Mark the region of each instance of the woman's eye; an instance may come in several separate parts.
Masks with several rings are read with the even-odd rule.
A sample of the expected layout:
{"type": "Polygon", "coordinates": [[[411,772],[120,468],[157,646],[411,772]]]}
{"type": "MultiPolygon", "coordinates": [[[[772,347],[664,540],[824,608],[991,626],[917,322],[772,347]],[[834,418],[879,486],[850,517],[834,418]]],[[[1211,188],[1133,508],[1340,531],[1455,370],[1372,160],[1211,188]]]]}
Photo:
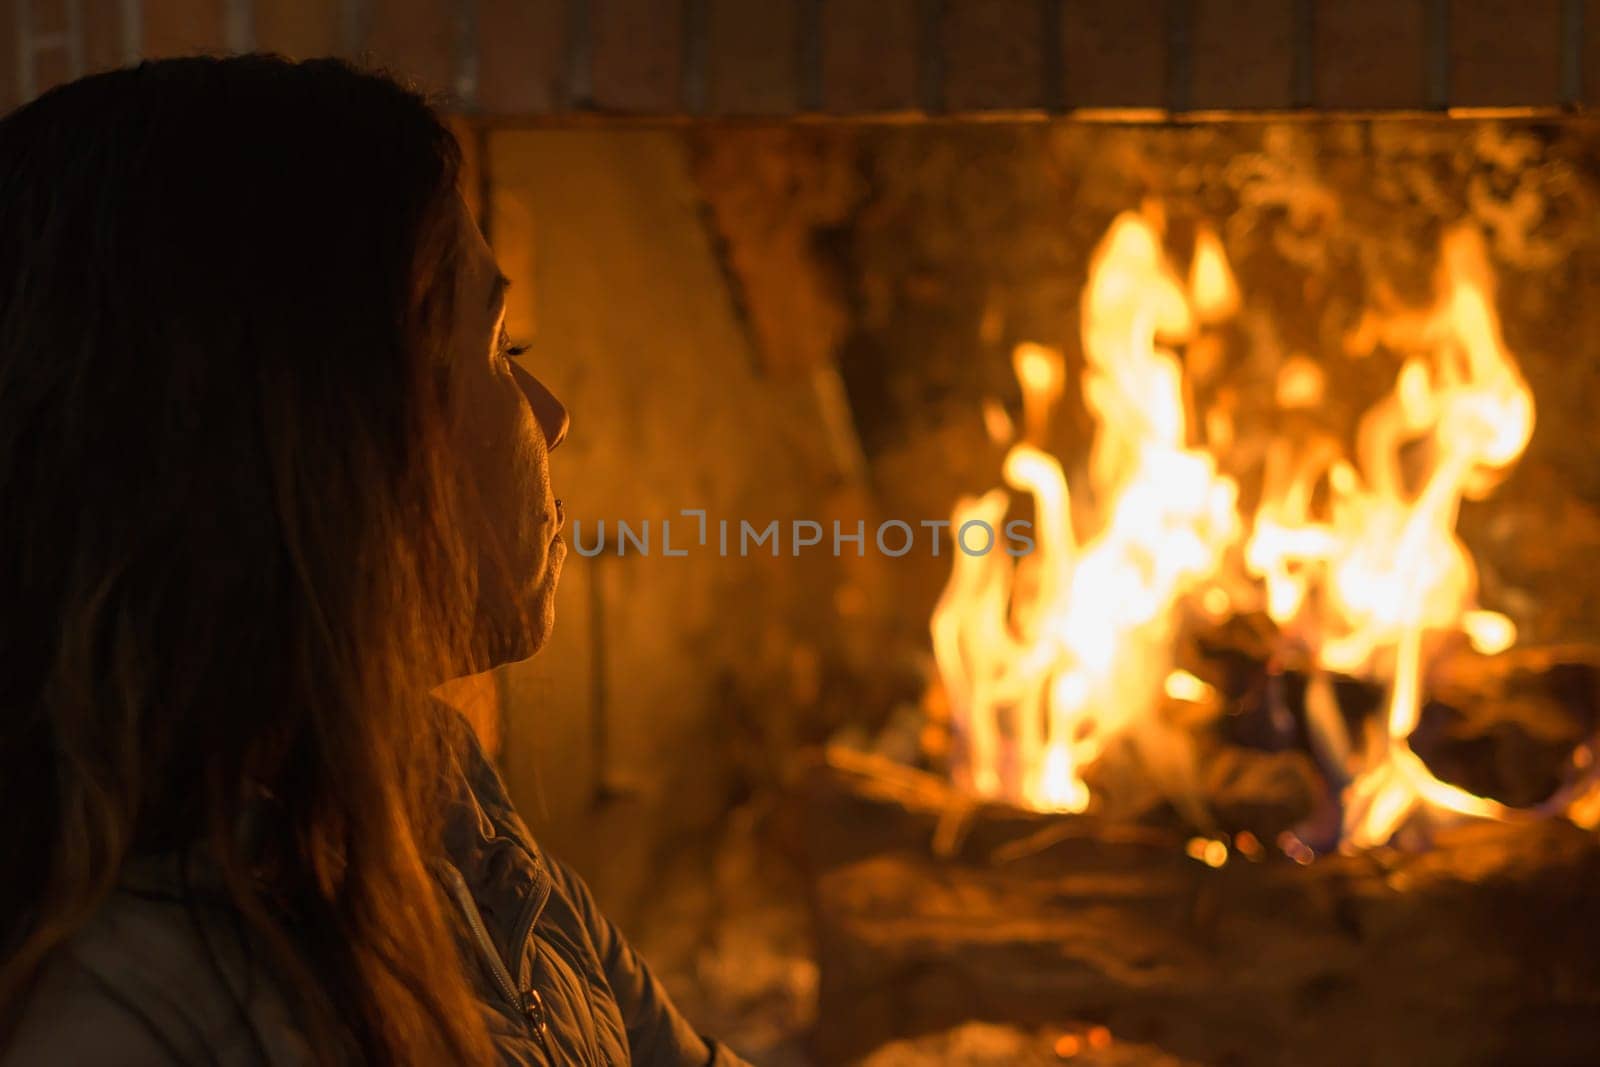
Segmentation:
{"type": "Polygon", "coordinates": [[[508,336],[502,329],[498,339],[498,351],[501,357],[507,359],[520,356],[527,352],[530,346],[525,344],[513,345],[508,336]]]}

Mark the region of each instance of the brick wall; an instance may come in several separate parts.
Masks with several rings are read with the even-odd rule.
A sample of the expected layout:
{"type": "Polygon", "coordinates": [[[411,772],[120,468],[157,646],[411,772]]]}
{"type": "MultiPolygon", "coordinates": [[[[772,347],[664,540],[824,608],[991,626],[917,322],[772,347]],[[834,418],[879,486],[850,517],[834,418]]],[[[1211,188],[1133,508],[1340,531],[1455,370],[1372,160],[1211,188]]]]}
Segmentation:
{"type": "Polygon", "coordinates": [[[69,77],[151,56],[264,48],[293,55],[338,54],[375,60],[451,96],[462,111],[507,117],[586,113],[650,116],[924,113],[1138,108],[1178,113],[1222,109],[1436,109],[1448,107],[1578,107],[1600,102],[1600,0],[0,0],[0,106],[8,106],[69,77]]]}

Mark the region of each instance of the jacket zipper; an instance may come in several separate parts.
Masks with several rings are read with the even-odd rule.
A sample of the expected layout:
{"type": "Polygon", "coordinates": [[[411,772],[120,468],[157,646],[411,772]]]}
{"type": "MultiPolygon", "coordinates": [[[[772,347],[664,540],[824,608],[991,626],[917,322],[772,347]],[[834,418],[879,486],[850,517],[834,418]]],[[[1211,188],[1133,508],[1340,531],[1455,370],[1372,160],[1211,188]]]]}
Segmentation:
{"type": "Polygon", "coordinates": [[[526,991],[518,995],[516,982],[490,937],[490,932],[483,923],[483,918],[466,880],[453,863],[441,862],[440,869],[467,922],[468,926],[494,977],[494,982],[514,1014],[531,1031],[540,1048],[549,1053],[550,1022],[544,1007],[544,999],[532,985],[526,985],[526,991]]]}
{"type": "Polygon", "coordinates": [[[514,1013],[531,1032],[542,1048],[548,1050],[548,1019],[543,999],[530,983],[525,986],[526,991],[519,994],[518,986],[488,934],[480,912],[463,876],[452,864],[445,863],[440,866],[451,893],[455,898],[503,997],[514,1013]]]}
{"type": "Polygon", "coordinates": [[[452,895],[460,908],[498,987],[504,998],[520,1015],[524,1009],[514,979],[488,934],[480,912],[463,877],[452,864],[441,864],[442,872],[452,895]]]}

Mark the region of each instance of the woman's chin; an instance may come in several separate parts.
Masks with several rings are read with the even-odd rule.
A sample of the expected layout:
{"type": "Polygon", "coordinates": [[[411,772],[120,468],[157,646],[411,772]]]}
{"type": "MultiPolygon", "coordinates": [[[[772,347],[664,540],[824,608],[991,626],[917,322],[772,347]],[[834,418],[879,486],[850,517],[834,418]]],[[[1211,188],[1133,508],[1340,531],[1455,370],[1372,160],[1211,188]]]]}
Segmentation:
{"type": "Polygon", "coordinates": [[[556,592],[565,545],[559,545],[559,549],[551,553],[539,577],[524,587],[520,594],[492,596],[481,602],[476,647],[477,670],[486,670],[527,659],[537,654],[547,643],[554,629],[556,592]]]}
{"type": "Polygon", "coordinates": [[[527,607],[515,624],[501,629],[501,639],[491,647],[492,666],[499,666],[531,658],[544,648],[553,632],[555,623],[555,575],[551,574],[531,598],[527,607]]]}
{"type": "Polygon", "coordinates": [[[509,662],[524,660],[536,655],[545,647],[554,629],[554,606],[552,598],[546,605],[541,613],[535,617],[523,634],[523,640],[517,650],[519,654],[509,662]]]}

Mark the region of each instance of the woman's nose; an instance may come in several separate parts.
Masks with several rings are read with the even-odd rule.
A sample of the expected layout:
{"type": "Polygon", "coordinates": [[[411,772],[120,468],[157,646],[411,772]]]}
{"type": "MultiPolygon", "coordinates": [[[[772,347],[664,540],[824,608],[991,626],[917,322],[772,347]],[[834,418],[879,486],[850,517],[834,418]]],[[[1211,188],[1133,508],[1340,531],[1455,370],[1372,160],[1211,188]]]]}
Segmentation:
{"type": "Polygon", "coordinates": [[[526,397],[546,439],[548,449],[553,451],[563,442],[569,432],[570,420],[568,411],[558,398],[535,376],[513,361],[512,366],[513,375],[526,397]]]}

